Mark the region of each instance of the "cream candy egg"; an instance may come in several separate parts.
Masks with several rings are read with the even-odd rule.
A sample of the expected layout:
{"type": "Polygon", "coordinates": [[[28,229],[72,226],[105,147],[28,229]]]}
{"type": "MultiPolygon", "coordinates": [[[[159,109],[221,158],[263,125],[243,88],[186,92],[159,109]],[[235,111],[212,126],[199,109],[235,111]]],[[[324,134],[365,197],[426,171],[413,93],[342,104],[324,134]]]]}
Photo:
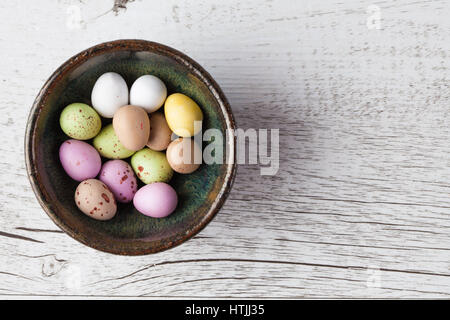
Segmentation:
{"type": "Polygon", "coordinates": [[[117,205],[114,197],[112,193],[104,183],[96,179],[88,179],[79,184],[75,192],[75,201],[78,208],[86,215],[97,220],[110,220],[115,216],[117,209],[117,205]]]}
{"type": "Polygon", "coordinates": [[[117,110],[121,107],[128,104],[129,96],[128,87],[122,76],[114,72],[107,72],[100,76],[95,83],[92,91],[91,98],[92,105],[97,112],[102,116],[106,118],[112,118],[117,110]]]}
{"type": "Polygon", "coordinates": [[[163,104],[167,96],[167,89],[164,83],[158,78],[152,75],[145,75],[138,78],[133,84],[130,90],[130,104],[138,106],[143,108],[149,113],[153,112],[159,109],[163,104]]]}
{"type": "Polygon", "coordinates": [[[174,171],[179,173],[184,174],[192,173],[200,167],[202,160],[202,152],[200,147],[195,143],[194,139],[188,138],[178,138],[170,143],[167,149],[166,154],[167,160],[169,164],[174,171]]]}

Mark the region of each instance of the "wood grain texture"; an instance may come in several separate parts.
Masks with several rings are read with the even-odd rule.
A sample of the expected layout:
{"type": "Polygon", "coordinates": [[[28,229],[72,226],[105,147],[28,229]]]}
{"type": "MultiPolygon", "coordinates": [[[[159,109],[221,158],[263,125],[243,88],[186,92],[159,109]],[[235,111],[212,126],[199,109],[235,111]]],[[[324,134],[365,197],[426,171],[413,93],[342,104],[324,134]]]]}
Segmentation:
{"type": "Polygon", "coordinates": [[[259,1],[136,1],[113,13],[113,1],[34,1],[0,2],[1,35],[0,85],[0,181],[0,297],[65,296],[91,296],[185,298],[236,297],[375,297],[390,298],[450,296],[450,175],[447,143],[450,133],[447,123],[450,94],[450,6],[447,1],[338,1],[259,1]],[[48,76],[70,56],[96,43],[121,38],[139,38],[161,42],[185,52],[205,67],[219,83],[230,101],[238,127],[245,128],[280,128],[280,170],[276,176],[261,176],[258,165],[240,165],[231,195],[218,215],[197,237],[178,247],[159,254],[140,257],[114,256],[85,247],[58,230],[36,202],[27,179],[23,157],[23,139],[28,112],[38,91],[48,76]],[[371,29],[366,26],[369,5],[379,6],[381,15],[381,29],[371,29]],[[79,7],[82,20],[79,29],[67,20],[79,7]]]}

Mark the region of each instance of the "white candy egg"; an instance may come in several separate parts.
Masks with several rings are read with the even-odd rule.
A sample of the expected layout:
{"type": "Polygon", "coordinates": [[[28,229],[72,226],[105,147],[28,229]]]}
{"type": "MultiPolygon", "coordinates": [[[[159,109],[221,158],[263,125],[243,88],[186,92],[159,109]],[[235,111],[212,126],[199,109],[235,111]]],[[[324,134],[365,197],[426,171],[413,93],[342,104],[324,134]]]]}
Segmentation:
{"type": "Polygon", "coordinates": [[[164,83],[158,78],[154,76],[150,75],[145,75],[138,78],[133,84],[130,91],[130,104],[133,105],[138,106],[144,109],[149,113],[153,112],[159,109],[163,104],[167,96],[167,89],[164,83]]]}
{"type": "Polygon", "coordinates": [[[92,91],[91,98],[92,105],[97,112],[102,116],[106,118],[112,118],[114,114],[119,108],[128,104],[129,97],[127,84],[126,83],[122,76],[114,72],[106,72],[97,79],[92,91]]]}

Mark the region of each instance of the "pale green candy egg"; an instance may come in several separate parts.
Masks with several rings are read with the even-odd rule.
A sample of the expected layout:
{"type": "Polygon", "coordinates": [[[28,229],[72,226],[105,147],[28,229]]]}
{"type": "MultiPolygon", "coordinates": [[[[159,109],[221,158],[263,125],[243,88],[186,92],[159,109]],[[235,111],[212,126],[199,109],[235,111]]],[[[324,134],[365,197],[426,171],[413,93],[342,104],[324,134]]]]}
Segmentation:
{"type": "Polygon", "coordinates": [[[86,104],[82,103],[72,103],[65,107],[62,112],[60,116],[60,125],[65,134],[74,139],[81,140],[87,140],[92,138],[96,136],[99,132],[101,128],[101,120],[98,114],[93,108],[86,104]]]}
{"type": "Polygon", "coordinates": [[[131,165],[134,171],[140,180],[146,184],[149,184],[155,182],[168,182],[172,177],[173,171],[168,162],[166,156],[164,152],[155,151],[145,147],[145,148],[135,153],[131,159],[131,165]]]}
{"type": "Polygon", "coordinates": [[[114,131],[112,124],[109,124],[102,129],[98,135],[94,138],[93,143],[94,146],[100,154],[102,156],[109,159],[122,159],[127,158],[134,154],[134,151],[129,150],[125,148],[119,140],[117,136],[114,131]]]}

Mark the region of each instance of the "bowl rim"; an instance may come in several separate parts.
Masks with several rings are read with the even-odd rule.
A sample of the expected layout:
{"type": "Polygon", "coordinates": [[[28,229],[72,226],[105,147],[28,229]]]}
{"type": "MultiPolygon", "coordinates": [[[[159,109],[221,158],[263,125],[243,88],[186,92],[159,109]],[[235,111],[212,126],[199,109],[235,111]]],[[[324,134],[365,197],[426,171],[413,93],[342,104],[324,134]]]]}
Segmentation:
{"type": "Polygon", "coordinates": [[[200,232],[216,215],[224,203],[230,191],[235,178],[237,169],[236,158],[236,138],[234,134],[228,141],[229,152],[227,161],[232,160],[228,163],[224,182],[214,201],[206,214],[193,228],[189,229],[180,236],[177,232],[175,241],[167,241],[156,246],[152,245],[148,242],[134,240],[127,240],[108,237],[111,242],[101,241],[91,241],[82,233],[78,233],[73,229],[53,211],[51,204],[47,199],[41,179],[35,163],[36,157],[35,139],[36,125],[41,109],[44,104],[49,93],[56,84],[66,73],[95,56],[110,52],[123,50],[155,52],[167,56],[184,65],[204,83],[217,101],[226,123],[228,129],[236,130],[234,118],[228,101],[220,87],[208,72],[194,60],[183,53],[168,46],[152,41],[136,39],[119,39],[98,44],[82,51],[70,58],[57,68],[44,84],[37,95],[29,112],[25,133],[24,150],[27,175],[34,193],[39,203],[46,213],[57,226],[74,239],[90,247],[104,252],[121,255],[142,255],[155,253],[175,247],[188,240],[200,232]],[[115,242],[132,244],[125,246],[116,246],[115,242]],[[143,246],[144,242],[149,246],[143,246]]]}

